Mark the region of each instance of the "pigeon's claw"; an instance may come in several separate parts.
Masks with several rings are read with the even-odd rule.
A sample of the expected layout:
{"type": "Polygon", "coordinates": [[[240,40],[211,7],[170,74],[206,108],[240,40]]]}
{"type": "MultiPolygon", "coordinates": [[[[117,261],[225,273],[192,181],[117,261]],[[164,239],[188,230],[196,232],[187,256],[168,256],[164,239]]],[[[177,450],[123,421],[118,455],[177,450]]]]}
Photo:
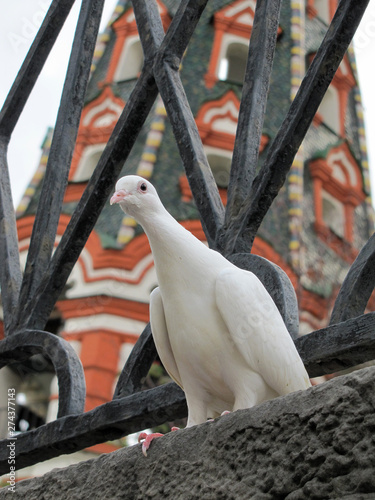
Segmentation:
{"type": "MultiPolygon", "coordinates": [[[[219,415],[222,416],[232,413],[231,412],[231,411],[226,410],[224,411],[219,415]]],[[[214,418],[211,418],[207,419],[207,422],[214,422],[215,420],[214,418]]]]}
{"type": "Polygon", "coordinates": [[[138,442],[142,442],[142,452],[146,458],[147,456],[147,450],[148,450],[153,439],[163,436],[163,434],[159,433],[154,433],[148,434],[144,432],[141,432],[138,438],[138,442]]]}
{"type": "MultiPolygon", "coordinates": [[[[146,458],[147,456],[147,452],[153,439],[163,436],[163,434],[159,433],[154,433],[148,434],[145,432],[141,432],[138,437],[138,443],[142,442],[142,452],[146,458]]],[[[172,426],[171,431],[176,431],[181,429],[178,427],[173,427],[172,426]]]]}

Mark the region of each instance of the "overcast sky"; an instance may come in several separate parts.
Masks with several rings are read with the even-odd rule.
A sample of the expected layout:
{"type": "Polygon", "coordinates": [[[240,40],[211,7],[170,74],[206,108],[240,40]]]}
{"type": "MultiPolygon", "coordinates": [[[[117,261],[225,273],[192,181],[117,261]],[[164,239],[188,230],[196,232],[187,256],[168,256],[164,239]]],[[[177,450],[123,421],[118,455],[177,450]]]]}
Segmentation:
{"type": "MultiPolygon", "coordinates": [[[[40,148],[48,127],[54,125],[76,22],[81,2],[77,1],[65,25],[21,116],[11,140],[8,156],[14,203],[18,204],[39,162],[41,152],[40,148]]],[[[2,105],[40,24],[50,4],[50,0],[11,0],[3,3],[0,21],[0,55],[1,65],[0,90],[0,106],[2,105]]],[[[365,113],[367,140],[372,168],[372,179],[373,193],[375,193],[375,97],[374,92],[375,70],[375,0],[371,0],[367,11],[356,36],[355,45],[360,84],[365,113]]],[[[106,0],[102,21],[101,31],[105,27],[117,3],[117,0],[106,0]]]]}

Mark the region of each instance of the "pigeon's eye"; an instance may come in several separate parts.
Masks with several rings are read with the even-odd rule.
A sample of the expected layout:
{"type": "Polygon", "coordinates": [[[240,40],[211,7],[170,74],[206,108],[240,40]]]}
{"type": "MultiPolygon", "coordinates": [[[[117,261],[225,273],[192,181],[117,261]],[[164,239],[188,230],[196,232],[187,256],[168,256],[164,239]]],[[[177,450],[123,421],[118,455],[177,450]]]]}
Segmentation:
{"type": "Polygon", "coordinates": [[[140,186],[140,190],[143,192],[146,192],[147,191],[147,187],[146,183],[142,183],[140,186]]]}

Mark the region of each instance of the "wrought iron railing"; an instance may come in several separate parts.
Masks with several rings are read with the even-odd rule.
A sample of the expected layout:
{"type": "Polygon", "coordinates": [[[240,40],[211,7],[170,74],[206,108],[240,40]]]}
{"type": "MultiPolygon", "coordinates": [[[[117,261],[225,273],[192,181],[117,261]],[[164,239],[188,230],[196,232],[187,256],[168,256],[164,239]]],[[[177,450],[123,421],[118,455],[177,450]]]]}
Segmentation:
{"type": "MultiPolygon", "coordinates": [[[[291,284],[285,274],[266,260],[248,253],[261,222],[284,182],[300,145],[365,11],[369,0],[341,0],[330,27],[271,146],[261,169],[256,173],[260,140],[277,33],[281,0],[258,0],[243,91],[226,208],[222,204],[179,75],[181,59],[208,0],[183,0],[165,35],[155,0],[134,0],[133,5],[144,53],[144,67],[85,191],[56,250],[52,252],[91,65],[104,0],[83,0],[60,106],[24,273],[20,269],[16,226],[7,165],[7,149],[13,130],[74,0],[54,0],[14,83],[0,115],[0,221],[1,288],[4,317],[5,339],[0,342],[0,366],[24,361],[39,352],[51,360],[57,376],[59,387],[59,407],[57,420],[17,436],[16,457],[18,469],[61,454],[69,453],[186,415],[187,411],[183,391],[173,383],[140,392],[141,384],[156,356],[149,325],[142,333],[122,372],[112,401],[84,413],[85,393],[84,375],[80,361],[67,341],[43,330],[47,321],[113,187],[158,94],[162,96],[209,244],[239,265],[257,273],[272,294],[292,335],[296,336],[298,309],[291,284]]],[[[350,270],[337,298],[330,326],[294,340],[311,377],[326,374],[375,358],[375,313],[363,314],[375,282],[375,235],[367,243],[350,270]]],[[[8,471],[6,439],[0,443],[0,474],[8,471]]]]}

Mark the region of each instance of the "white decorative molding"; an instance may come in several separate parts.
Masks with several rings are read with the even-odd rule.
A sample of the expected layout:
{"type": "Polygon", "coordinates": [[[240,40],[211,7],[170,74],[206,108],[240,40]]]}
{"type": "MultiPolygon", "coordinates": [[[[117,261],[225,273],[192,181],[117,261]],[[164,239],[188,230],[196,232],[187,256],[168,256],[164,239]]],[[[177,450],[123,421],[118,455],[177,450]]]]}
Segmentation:
{"type": "Polygon", "coordinates": [[[64,333],[69,334],[89,331],[102,330],[110,330],[125,334],[129,334],[138,337],[147,324],[144,322],[119,316],[112,314],[106,314],[90,314],[90,316],[85,316],[67,319],[64,325],[64,333]]]}
{"type": "Polygon", "coordinates": [[[106,127],[107,126],[118,120],[123,108],[108,97],[99,104],[88,111],[84,117],[82,123],[83,126],[89,126],[92,122],[95,127],[102,127],[101,122],[103,115],[98,117],[97,121],[94,119],[96,115],[108,109],[108,112],[105,116],[106,127]]]}

